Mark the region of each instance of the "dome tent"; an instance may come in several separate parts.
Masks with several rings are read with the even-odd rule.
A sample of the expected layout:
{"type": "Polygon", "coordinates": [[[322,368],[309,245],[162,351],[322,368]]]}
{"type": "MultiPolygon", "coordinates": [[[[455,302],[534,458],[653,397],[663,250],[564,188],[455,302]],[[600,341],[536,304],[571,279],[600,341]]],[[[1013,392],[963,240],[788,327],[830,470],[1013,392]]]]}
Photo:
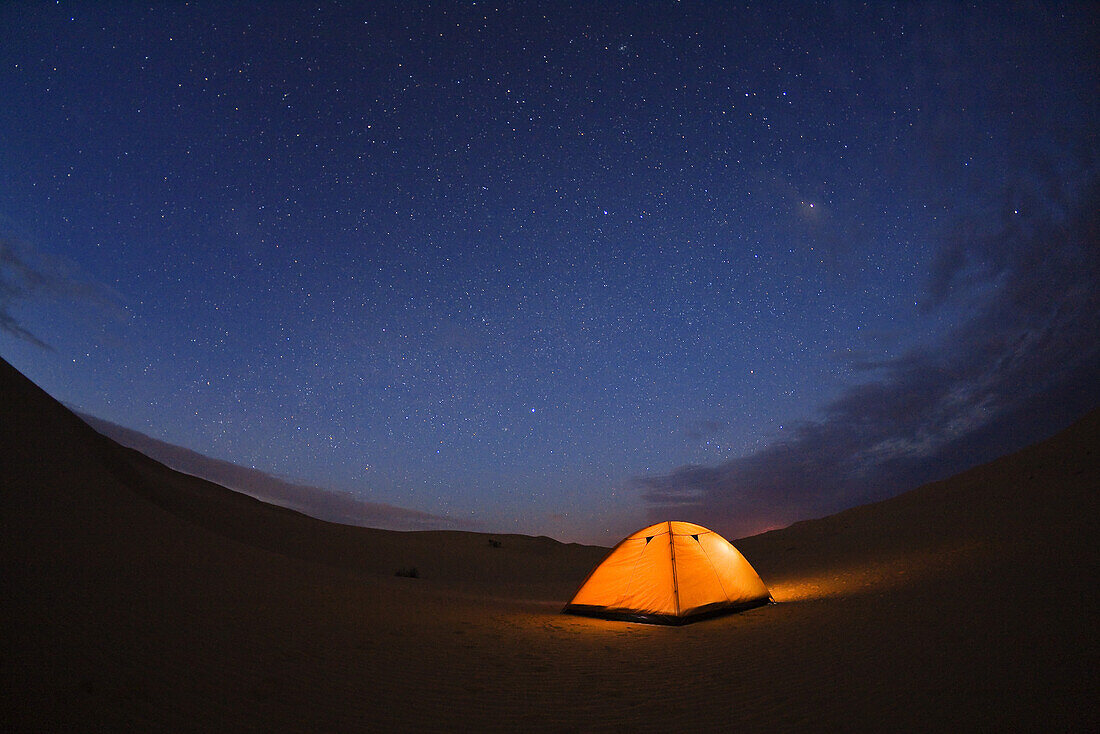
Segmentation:
{"type": "Polygon", "coordinates": [[[669,520],[640,530],[621,541],[589,575],[563,612],[571,614],[650,623],[678,625],[767,604],[771,599],[770,592],[747,560],[721,535],[696,524],[669,520]]]}

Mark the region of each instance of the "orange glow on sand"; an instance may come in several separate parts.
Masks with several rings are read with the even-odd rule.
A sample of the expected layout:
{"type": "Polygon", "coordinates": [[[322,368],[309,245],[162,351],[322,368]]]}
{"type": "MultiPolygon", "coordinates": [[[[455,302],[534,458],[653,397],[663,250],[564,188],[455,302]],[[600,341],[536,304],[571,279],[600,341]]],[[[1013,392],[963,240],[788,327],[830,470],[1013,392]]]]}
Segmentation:
{"type": "Polygon", "coordinates": [[[778,603],[883,593],[921,578],[942,573],[965,562],[971,562],[975,554],[981,552],[981,548],[972,543],[955,547],[945,547],[932,552],[903,555],[876,561],[863,561],[821,570],[815,573],[769,579],[769,586],[774,600],[778,603]]]}

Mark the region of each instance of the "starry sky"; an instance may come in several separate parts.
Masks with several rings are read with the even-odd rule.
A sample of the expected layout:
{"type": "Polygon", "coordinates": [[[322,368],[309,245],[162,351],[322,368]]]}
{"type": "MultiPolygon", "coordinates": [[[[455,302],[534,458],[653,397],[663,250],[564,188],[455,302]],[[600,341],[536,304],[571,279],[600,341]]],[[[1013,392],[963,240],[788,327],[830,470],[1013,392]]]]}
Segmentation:
{"type": "Polygon", "coordinates": [[[1098,11],[1093,3],[849,3],[735,4],[661,1],[620,3],[271,3],[4,3],[0,15],[0,354],[54,396],[83,412],[194,451],[303,485],[429,515],[441,527],[549,535],[564,540],[609,544],[652,520],[683,518],[737,537],[898,493],[1042,438],[1100,403],[1097,213],[1098,11]]]}

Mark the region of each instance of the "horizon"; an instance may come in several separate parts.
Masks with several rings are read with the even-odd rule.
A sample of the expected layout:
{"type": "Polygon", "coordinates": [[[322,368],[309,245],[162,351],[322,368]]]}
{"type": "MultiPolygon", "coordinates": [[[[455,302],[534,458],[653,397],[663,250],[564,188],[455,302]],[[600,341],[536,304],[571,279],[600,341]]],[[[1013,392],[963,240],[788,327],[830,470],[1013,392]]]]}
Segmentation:
{"type": "Polygon", "coordinates": [[[652,522],[674,516],[737,538],[889,497],[1011,452],[1059,431],[1100,404],[1100,204],[1095,6],[953,8],[794,4],[785,14],[696,3],[600,6],[322,6],[257,13],[203,3],[154,9],[7,5],[0,9],[0,141],[0,355],[59,402],[162,443],[331,495],[308,495],[317,512],[343,497],[390,520],[607,545],[652,522]]]}
{"type": "MultiPolygon", "coordinates": [[[[367,528],[412,532],[431,530],[448,530],[493,535],[510,534],[495,532],[490,528],[478,528],[452,523],[448,525],[447,519],[370,502],[320,487],[297,484],[286,477],[280,477],[206,456],[186,448],[163,442],[141,433],[77,411],[70,406],[64,406],[100,434],[180,472],[201,478],[267,503],[298,511],[321,520],[367,528]]],[[[983,462],[964,468],[960,472],[1006,458],[1019,451],[1051,439],[1078,424],[1098,408],[1093,408],[1047,435],[1041,435],[1033,442],[983,462]]],[[[836,512],[826,515],[800,518],[789,523],[762,528],[750,534],[729,538],[737,540],[787,528],[796,523],[827,518],[836,512]]],[[[606,544],[565,539],[543,534],[535,537],[548,537],[559,542],[614,547],[617,541],[606,544]]],[[[872,504],[896,497],[919,487],[912,487],[898,493],[866,503],[872,504]]],[[[674,516],[656,522],[684,522],[674,516]]],[[[929,482],[953,478],[949,475],[929,482]]],[[[864,506],[854,505],[837,511],[864,506]]]]}

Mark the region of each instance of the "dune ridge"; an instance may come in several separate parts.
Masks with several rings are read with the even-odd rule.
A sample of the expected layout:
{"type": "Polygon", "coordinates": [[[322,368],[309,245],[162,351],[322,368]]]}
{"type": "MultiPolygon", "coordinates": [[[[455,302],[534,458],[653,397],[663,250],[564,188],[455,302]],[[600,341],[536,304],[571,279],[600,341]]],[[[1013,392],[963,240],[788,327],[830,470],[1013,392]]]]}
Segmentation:
{"type": "Polygon", "coordinates": [[[271,504],[297,510],[305,514],[335,523],[403,530],[426,529],[463,529],[462,523],[449,518],[384,503],[361,500],[347,493],[291,481],[259,470],[212,458],[186,448],[161,441],[139,432],[96,417],[76,412],[77,416],[99,433],[126,447],[134,449],[162,464],[183,473],[204,479],[271,504]]]}
{"type": "Polygon", "coordinates": [[[336,525],[268,504],[170,469],[104,438],[0,359],[0,460],[5,654],[0,679],[7,730],[317,731],[420,730],[668,731],[669,727],[756,730],[1096,730],[1095,551],[1100,413],[1096,410],[1060,434],[1010,456],[898,497],[735,542],[772,589],[778,604],[681,628],[662,628],[559,615],[560,607],[607,550],[523,536],[444,531],[396,532],[336,525]],[[394,575],[415,566],[419,579],[394,575]]]}

